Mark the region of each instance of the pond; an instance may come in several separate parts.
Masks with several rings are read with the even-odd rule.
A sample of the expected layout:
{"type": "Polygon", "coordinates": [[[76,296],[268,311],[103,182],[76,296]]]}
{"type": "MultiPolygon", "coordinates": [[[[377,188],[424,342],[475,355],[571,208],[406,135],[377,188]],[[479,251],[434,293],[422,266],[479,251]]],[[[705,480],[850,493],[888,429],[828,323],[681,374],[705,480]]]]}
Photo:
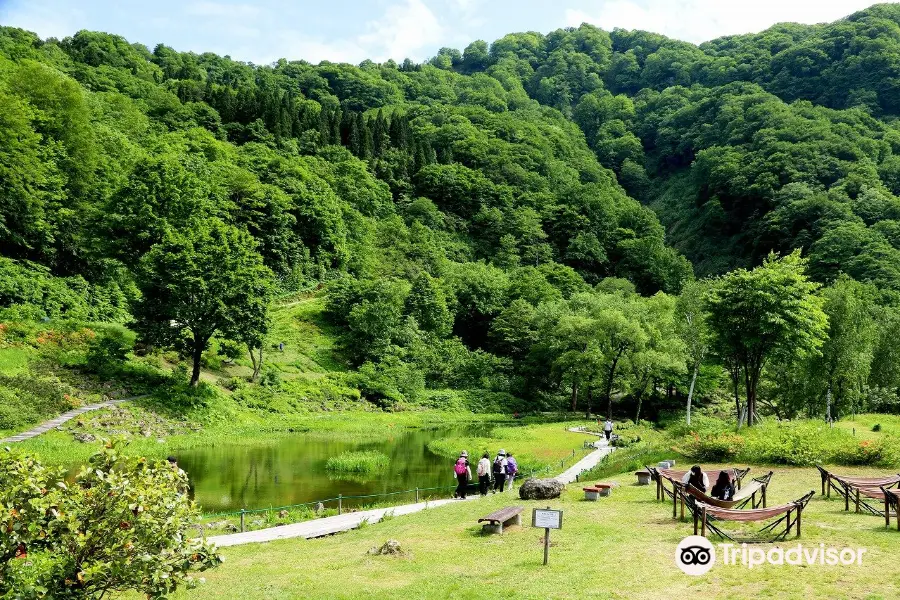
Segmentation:
{"type": "MultiPolygon", "coordinates": [[[[325,436],[299,434],[258,445],[228,445],[184,450],[177,455],[179,466],[188,473],[196,500],[205,513],[292,505],[345,496],[362,496],[422,488],[445,487],[449,489],[427,492],[432,496],[448,497],[452,492],[453,481],[452,460],[430,453],[426,444],[435,439],[463,434],[474,435],[470,426],[465,432],[457,429],[421,430],[403,431],[383,440],[354,442],[345,438],[331,439],[325,436]],[[389,465],[382,473],[366,475],[334,473],[325,469],[328,458],[346,451],[367,451],[381,452],[389,457],[389,465]]],[[[343,501],[344,506],[355,506],[377,502],[401,503],[414,501],[414,493],[379,498],[347,499],[343,501]]],[[[335,507],[335,501],[326,506],[335,507]]]]}

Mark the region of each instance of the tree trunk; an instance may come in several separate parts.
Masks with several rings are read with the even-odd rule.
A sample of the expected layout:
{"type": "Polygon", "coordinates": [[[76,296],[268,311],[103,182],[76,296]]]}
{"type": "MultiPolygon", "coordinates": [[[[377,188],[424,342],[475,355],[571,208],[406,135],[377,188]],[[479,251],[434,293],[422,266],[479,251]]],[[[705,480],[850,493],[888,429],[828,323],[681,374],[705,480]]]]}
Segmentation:
{"type": "Polygon", "coordinates": [[[687,400],[686,417],[686,423],[689,427],[691,423],[691,410],[692,398],[696,380],[698,375],[700,363],[699,365],[699,361],[695,366],[691,382],[689,388],[689,392],[687,400]]]}
{"type": "Polygon", "coordinates": [[[752,426],[757,423],[758,419],[757,410],[757,385],[761,368],[746,366],[744,368],[746,391],[746,400],[747,422],[748,427],[752,426]]]}
{"type": "Polygon", "coordinates": [[[572,384],[571,407],[571,411],[575,413],[577,406],[577,401],[578,381],[574,380],[572,384]]]}
{"type": "Polygon", "coordinates": [[[739,391],[740,373],[738,369],[729,367],[729,369],[733,385],[733,390],[736,406],[736,415],[738,430],[743,424],[743,408],[741,404],[739,391]]]}
{"type": "Polygon", "coordinates": [[[610,368],[606,384],[605,397],[607,404],[607,418],[612,419],[612,407],[611,392],[616,368],[619,359],[624,351],[624,349],[620,349],[614,359],[610,368]]]}
{"type": "Polygon", "coordinates": [[[256,383],[263,363],[263,349],[261,345],[258,349],[254,349],[250,344],[247,345],[252,364],[252,370],[251,381],[256,383]],[[258,352],[258,358],[255,352],[258,352]]]}
{"type": "Polygon", "coordinates": [[[832,386],[830,380],[828,386],[826,393],[826,422],[830,424],[832,423],[831,405],[832,403],[832,386]]]}
{"type": "Polygon", "coordinates": [[[592,389],[589,383],[587,389],[587,396],[586,401],[587,403],[585,417],[586,420],[591,420],[592,393],[592,389]]]}
{"type": "Polygon", "coordinates": [[[203,343],[195,337],[192,355],[193,367],[190,382],[190,387],[197,387],[199,383],[201,367],[202,352],[205,344],[203,343]]]}

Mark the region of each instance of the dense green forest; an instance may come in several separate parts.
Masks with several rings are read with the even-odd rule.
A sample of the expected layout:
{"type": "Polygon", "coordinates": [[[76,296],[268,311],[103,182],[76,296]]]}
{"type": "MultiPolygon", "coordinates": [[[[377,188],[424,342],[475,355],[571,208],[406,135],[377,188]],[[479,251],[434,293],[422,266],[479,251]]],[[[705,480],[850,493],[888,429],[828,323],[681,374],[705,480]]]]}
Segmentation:
{"type": "MultiPolygon", "coordinates": [[[[0,322],[76,321],[122,323],[137,332],[139,353],[173,348],[191,361],[196,384],[204,351],[252,356],[254,382],[262,372],[271,301],[291,294],[316,293],[325,297],[325,316],[339,334],[339,359],[363,397],[382,407],[421,403],[428,390],[477,390],[479,409],[595,408],[633,418],[719,399],[738,419],[900,409],[900,361],[895,343],[900,329],[900,5],[885,3],[827,25],[780,24],[758,34],[722,38],[697,46],[643,31],[604,31],[588,25],[544,34],[528,32],[442,51],[425,63],[310,64],[296,59],[259,67],[212,54],[182,53],[161,44],[152,50],[111,34],[83,31],[63,40],[39,38],[23,30],[0,27],[0,322]]],[[[132,346],[107,339],[94,356],[123,356],[132,346]]]]}

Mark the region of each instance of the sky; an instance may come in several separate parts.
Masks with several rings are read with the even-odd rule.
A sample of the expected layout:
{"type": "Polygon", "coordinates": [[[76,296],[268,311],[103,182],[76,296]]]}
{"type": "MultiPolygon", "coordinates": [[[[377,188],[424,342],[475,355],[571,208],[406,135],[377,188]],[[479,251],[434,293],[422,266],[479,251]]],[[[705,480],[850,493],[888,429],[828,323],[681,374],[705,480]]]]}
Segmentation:
{"type": "Polygon", "coordinates": [[[152,48],[161,42],[180,51],[211,52],[258,64],[267,64],[279,59],[360,63],[367,58],[378,62],[410,58],[418,62],[433,56],[441,46],[462,49],[476,38],[490,42],[508,33],[522,31],[546,32],[587,22],[608,30],[615,28],[642,29],[697,43],[725,35],[760,31],[780,22],[820,23],[836,20],[871,5],[875,0],[330,0],[326,1],[254,0],[0,0],[0,24],[32,30],[41,36],[63,38],[83,29],[114,33],[152,48]]]}

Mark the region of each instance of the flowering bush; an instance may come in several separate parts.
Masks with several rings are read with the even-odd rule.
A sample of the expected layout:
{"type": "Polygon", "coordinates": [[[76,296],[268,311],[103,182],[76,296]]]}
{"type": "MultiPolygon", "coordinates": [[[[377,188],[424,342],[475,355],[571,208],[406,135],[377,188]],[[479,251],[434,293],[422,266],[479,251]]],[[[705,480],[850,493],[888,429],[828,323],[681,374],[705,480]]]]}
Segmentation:
{"type": "Polygon", "coordinates": [[[679,447],[678,451],[698,461],[713,462],[721,462],[733,459],[737,454],[744,444],[745,439],[741,435],[726,433],[709,433],[703,434],[692,431],[683,441],[679,447]]]}
{"type": "Polygon", "coordinates": [[[62,471],[46,468],[33,457],[0,451],[0,521],[4,536],[0,536],[0,597],[72,599],[99,598],[110,592],[137,591],[152,599],[162,598],[183,584],[195,584],[190,572],[216,566],[220,560],[214,549],[203,540],[191,539],[191,528],[199,519],[199,512],[183,492],[187,484],[186,475],[162,462],[153,464],[143,458],[128,458],[120,454],[115,443],[109,442],[70,483],[65,481],[62,471]]]}

